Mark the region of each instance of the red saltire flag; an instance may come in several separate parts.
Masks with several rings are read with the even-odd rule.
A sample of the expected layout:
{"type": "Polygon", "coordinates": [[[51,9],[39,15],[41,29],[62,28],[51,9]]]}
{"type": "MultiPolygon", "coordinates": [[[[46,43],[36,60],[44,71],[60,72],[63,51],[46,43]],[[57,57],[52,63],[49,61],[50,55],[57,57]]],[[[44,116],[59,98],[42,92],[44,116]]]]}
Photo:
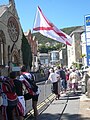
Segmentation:
{"type": "Polygon", "coordinates": [[[33,30],[39,32],[43,35],[50,38],[62,43],[66,44],[67,45],[71,45],[72,43],[72,38],[71,37],[60,30],[52,23],[45,17],[40,8],[39,6],[37,9],[37,11],[34,24],[33,30]]]}

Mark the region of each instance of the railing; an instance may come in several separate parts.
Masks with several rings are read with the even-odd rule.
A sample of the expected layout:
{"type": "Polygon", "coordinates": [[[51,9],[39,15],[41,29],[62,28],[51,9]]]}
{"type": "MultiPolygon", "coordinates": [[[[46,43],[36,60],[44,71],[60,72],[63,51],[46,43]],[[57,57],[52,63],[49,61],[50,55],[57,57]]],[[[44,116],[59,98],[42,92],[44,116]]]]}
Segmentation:
{"type": "MultiPolygon", "coordinates": [[[[39,85],[40,93],[38,101],[38,105],[39,104],[47,98],[49,97],[52,92],[51,89],[51,85],[53,84],[49,83],[41,82],[37,83],[38,87],[39,85]]],[[[32,100],[30,99],[31,100],[27,100],[26,103],[26,115],[31,109],[32,111],[32,100]]]]}

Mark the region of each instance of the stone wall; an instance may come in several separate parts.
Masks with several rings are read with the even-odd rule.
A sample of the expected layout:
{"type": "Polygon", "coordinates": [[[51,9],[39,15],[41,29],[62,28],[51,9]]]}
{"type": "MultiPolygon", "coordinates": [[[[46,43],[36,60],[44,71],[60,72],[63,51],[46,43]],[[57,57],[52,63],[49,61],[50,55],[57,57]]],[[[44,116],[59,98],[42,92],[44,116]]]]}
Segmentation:
{"type": "MultiPolygon", "coordinates": [[[[19,18],[18,16],[15,7],[14,9],[11,3],[10,5],[6,5],[6,7],[4,6],[3,10],[4,8],[4,10],[0,17],[0,30],[3,31],[3,32],[5,36],[5,42],[3,42],[4,46],[3,52],[4,54],[4,59],[5,61],[4,66],[10,65],[8,66],[11,67],[12,67],[12,63],[14,62],[18,62],[17,64],[19,65],[20,64],[21,66],[22,62],[22,54],[21,49],[22,39],[21,41],[22,37],[22,29],[20,23],[19,18]],[[15,51],[17,52],[14,52],[15,51]],[[18,61],[15,61],[16,60],[18,61]]],[[[8,70],[7,68],[2,68],[4,69],[0,70],[2,75],[7,74],[8,70]]],[[[2,38],[2,36],[0,36],[1,40],[2,38]]]]}

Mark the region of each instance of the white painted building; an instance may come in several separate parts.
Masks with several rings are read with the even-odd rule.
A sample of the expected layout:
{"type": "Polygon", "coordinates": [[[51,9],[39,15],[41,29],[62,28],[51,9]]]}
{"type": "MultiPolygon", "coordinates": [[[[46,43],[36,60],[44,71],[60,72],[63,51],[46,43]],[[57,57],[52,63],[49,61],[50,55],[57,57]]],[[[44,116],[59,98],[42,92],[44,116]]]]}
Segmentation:
{"type": "Polygon", "coordinates": [[[50,57],[49,54],[45,53],[40,53],[39,52],[38,57],[42,65],[44,65],[48,66],[50,61],[50,57]]]}
{"type": "Polygon", "coordinates": [[[75,62],[75,48],[74,35],[72,35],[72,41],[73,39],[72,44],[72,46],[67,46],[67,50],[68,58],[68,67],[71,67],[73,62],[75,62]]]}
{"type": "Polygon", "coordinates": [[[85,33],[84,31],[81,35],[81,41],[82,49],[82,53],[83,59],[82,57],[82,62],[84,66],[87,66],[87,62],[86,53],[86,42],[85,37],[85,33]]]}
{"type": "Polygon", "coordinates": [[[73,31],[70,36],[72,37],[72,46],[67,46],[67,52],[68,56],[67,54],[68,58],[68,66],[69,68],[74,64],[72,63],[77,63],[82,64],[82,50],[81,39],[81,35],[84,31],[84,27],[79,27],[79,28],[73,31]]]}
{"type": "Polygon", "coordinates": [[[60,60],[60,52],[56,50],[55,50],[53,51],[52,51],[48,54],[50,54],[50,64],[54,65],[58,63],[59,65],[61,61],[60,60]]]}

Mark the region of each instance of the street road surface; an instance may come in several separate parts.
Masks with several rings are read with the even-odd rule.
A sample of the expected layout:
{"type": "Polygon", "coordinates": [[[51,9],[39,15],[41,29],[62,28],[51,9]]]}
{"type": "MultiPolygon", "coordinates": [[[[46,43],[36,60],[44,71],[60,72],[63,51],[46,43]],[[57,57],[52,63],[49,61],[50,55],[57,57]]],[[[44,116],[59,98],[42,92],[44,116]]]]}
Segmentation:
{"type": "Polygon", "coordinates": [[[51,103],[47,109],[42,112],[43,113],[39,115],[38,120],[80,120],[80,115],[78,114],[79,112],[80,98],[80,93],[79,93],[76,95],[72,94],[74,93],[70,93],[67,95],[62,95],[60,99],[61,100],[55,100],[51,103]]]}

